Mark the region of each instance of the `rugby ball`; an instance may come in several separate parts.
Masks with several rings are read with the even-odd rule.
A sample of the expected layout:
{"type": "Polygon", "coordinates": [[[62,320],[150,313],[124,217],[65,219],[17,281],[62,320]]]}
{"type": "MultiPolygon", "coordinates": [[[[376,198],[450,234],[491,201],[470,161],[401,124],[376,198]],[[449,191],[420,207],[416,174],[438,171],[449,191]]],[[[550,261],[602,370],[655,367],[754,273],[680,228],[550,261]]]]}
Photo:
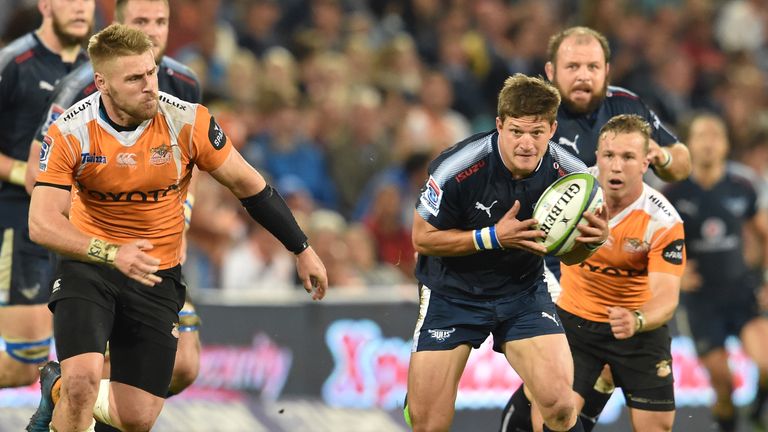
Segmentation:
{"type": "Polygon", "coordinates": [[[547,248],[547,254],[556,255],[561,255],[571,251],[575,244],[575,238],[581,234],[576,225],[588,223],[582,216],[585,211],[593,212],[603,204],[603,192],[596,178],[588,173],[579,172],[569,174],[560,178],[548,187],[539,198],[534,209],[533,216],[538,222],[538,228],[546,233],[546,237],[537,240],[547,248]]]}

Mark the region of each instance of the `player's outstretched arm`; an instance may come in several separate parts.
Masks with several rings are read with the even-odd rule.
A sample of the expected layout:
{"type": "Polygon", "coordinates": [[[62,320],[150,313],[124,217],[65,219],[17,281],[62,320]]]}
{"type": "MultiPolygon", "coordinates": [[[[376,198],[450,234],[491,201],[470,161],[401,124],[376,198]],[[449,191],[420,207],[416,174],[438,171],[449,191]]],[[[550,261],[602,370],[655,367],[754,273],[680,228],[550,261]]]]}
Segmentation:
{"type": "Polygon", "coordinates": [[[298,225],[292,213],[281,196],[272,186],[268,185],[261,174],[247,163],[237,151],[233,149],[222,164],[210,173],[218,182],[230,189],[235,196],[239,199],[252,218],[263,226],[279,240],[289,250],[296,254],[297,260],[297,271],[303,283],[305,290],[312,295],[313,299],[319,300],[324,297],[328,284],[327,273],[323,264],[309,244],[306,236],[298,225]]]}
{"type": "Polygon", "coordinates": [[[686,145],[679,142],[663,148],[658,145],[654,140],[650,140],[648,157],[653,166],[658,177],[665,181],[670,182],[682,181],[690,175],[692,167],[690,153],[686,145]]]}
{"type": "Polygon", "coordinates": [[[84,261],[114,266],[127,276],[147,286],[152,286],[162,280],[154,274],[158,271],[159,259],[150,256],[144,251],[152,249],[151,243],[146,240],[140,240],[124,245],[117,245],[98,238],[89,237],[77,229],[66,216],[70,203],[70,191],[57,187],[41,185],[33,190],[30,206],[29,219],[30,238],[35,242],[58,253],[84,261]]]}

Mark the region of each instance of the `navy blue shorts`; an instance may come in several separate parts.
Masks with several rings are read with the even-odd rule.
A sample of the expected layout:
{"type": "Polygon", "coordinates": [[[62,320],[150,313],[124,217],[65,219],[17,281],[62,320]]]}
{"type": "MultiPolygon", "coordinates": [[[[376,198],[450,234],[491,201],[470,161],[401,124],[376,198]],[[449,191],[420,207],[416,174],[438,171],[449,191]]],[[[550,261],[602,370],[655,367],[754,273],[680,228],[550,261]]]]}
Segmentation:
{"type": "Polygon", "coordinates": [[[491,333],[494,339],[493,350],[502,352],[502,344],[507,341],[519,340],[543,335],[563,333],[563,328],[557,315],[545,282],[543,276],[536,284],[526,291],[507,297],[489,300],[474,300],[446,297],[424,286],[420,286],[420,303],[419,316],[414,334],[412,352],[450,350],[461,345],[468,344],[478,349],[491,333]]]}
{"type": "Polygon", "coordinates": [[[682,298],[688,320],[688,324],[698,355],[703,356],[716,349],[724,348],[727,337],[731,335],[739,337],[742,329],[746,324],[760,315],[758,302],[754,293],[747,289],[731,289],[731,296],[725,296],[716,297],[705,294],[701,291],[693,293],[683,293],[682,298]]]}
{"type": "Polygon", "coordinates": [[[34,243],[30,240],[27,227],[21,228],[15,228],[1,227],[0,232],[0,306],[7,305],[38,305],[47,303],[51,292],[51,283],[54,265],[50,258],[51,254],[48,250],[34,243]]]}

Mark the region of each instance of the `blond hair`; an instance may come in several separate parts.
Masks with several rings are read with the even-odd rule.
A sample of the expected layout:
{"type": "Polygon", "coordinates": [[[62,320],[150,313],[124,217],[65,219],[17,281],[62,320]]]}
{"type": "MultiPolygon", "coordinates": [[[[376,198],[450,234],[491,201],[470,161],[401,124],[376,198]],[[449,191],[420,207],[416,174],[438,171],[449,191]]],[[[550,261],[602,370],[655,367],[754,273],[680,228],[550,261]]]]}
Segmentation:
{"type": "Polygon", "coordinates": [[[648,122],[640,116],[635,114],[622,114],[613,117],[607,122],[603,126],[600,131],[598,139],[598,150],[600,142],[605,135],[610,133],[617,134],[622,134],[639,133],[643,138],[644,144],[643,149],[646,154],[649,149],[649,144],[651,128],[648,122]]]}
{"type": "Polygon", "coordinates": [[[154,44],[144,32],[126,26],[121,24],[112,24],[90,38],[88,46],[88,52],[95,71],[100,72],[104,62],[119,57],[142,54],[152,50],[154,44]]]}
{"type": "Polygon", "coordinates": [[[551,124],[555,122],[561,97],[557,89],[550,83],[539,77],[531,77],[518,73],[506,79],[504,86],[500,92],[498,100],[497,114],[502,122],[508,117],[517,118],[531,116],[546,120],[551,124]]]}

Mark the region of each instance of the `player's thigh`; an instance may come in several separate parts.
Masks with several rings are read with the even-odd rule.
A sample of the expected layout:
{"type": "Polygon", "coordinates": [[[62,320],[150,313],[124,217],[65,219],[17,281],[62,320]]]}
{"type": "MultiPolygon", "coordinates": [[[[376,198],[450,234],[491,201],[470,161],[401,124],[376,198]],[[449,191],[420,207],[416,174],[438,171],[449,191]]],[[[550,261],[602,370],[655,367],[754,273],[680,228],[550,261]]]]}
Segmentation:
{"type": "Polygon", "coordinates": [[[151,423],[158,417],[163,406],[165,399],[133,386],[119,382],[110,382],[110,405],[113,406],[116,413],[116,423],[124,425],[141,424],[151,423]]]}
{"type": "Polygon", "coordinates": [[[765,342],[768,341],[768,318],[760,316],[748,322],[742,329],[740,336],[744,349],[748,356],[763,370],[768,370],[768,344],[765,342]]]}
{"type": "Polygon", "coordinates": [[[634,432],[667,432],[672,430],[675,416],[675,411],[650,411],[633,408],[630,408],[630,416],[634,432]]]}
{"type": "Polygon", "coordinates": [[[408,403],[412,416],[416,420],[422,414],[438,415],[448,409],[452,414],[459,381],[471,350],[470,345],[461,345],[449,350],[412,352],[408,372],[408,403]]]}
{"type": "Polygon", "coordinates": [[[564,398],[572,398],[572,390],[574,369],[571,353],[565,335],[561,333],[544,335],[520,340],[508,341],[503,345],[504,353],[510,364],[521,377],[534,398],[543,410],[556,404],[564,398]]]}
{"type": "Polygon", "coordinates": [[[47,304],[51,291],[51,280],[53,273],[52,263],[49,251],[36,244],[29,239],[27,227],[17,228],[0,228],[0,305],[30,305],[47,304]]]}
{"type": "Polygon", "coordinates": [[[46,304],[38,304],[34,305],[26,305],[8,306],[0,307],[0,336],[7,340],[21,339],[30,340],[37,340],[50,337],[53,331],[52,327],[53,317],[46,304]]]}
{"type": "Polygon", "coordinates": [[[700,362],[706,369],[709,375],[711,383],[716,392],[721,392],[730,393],[732,384],[732,379],[730,369],[728,362],[728,352],[723,348],[719,348],[710,351],[699,358],[700,362]]]}

